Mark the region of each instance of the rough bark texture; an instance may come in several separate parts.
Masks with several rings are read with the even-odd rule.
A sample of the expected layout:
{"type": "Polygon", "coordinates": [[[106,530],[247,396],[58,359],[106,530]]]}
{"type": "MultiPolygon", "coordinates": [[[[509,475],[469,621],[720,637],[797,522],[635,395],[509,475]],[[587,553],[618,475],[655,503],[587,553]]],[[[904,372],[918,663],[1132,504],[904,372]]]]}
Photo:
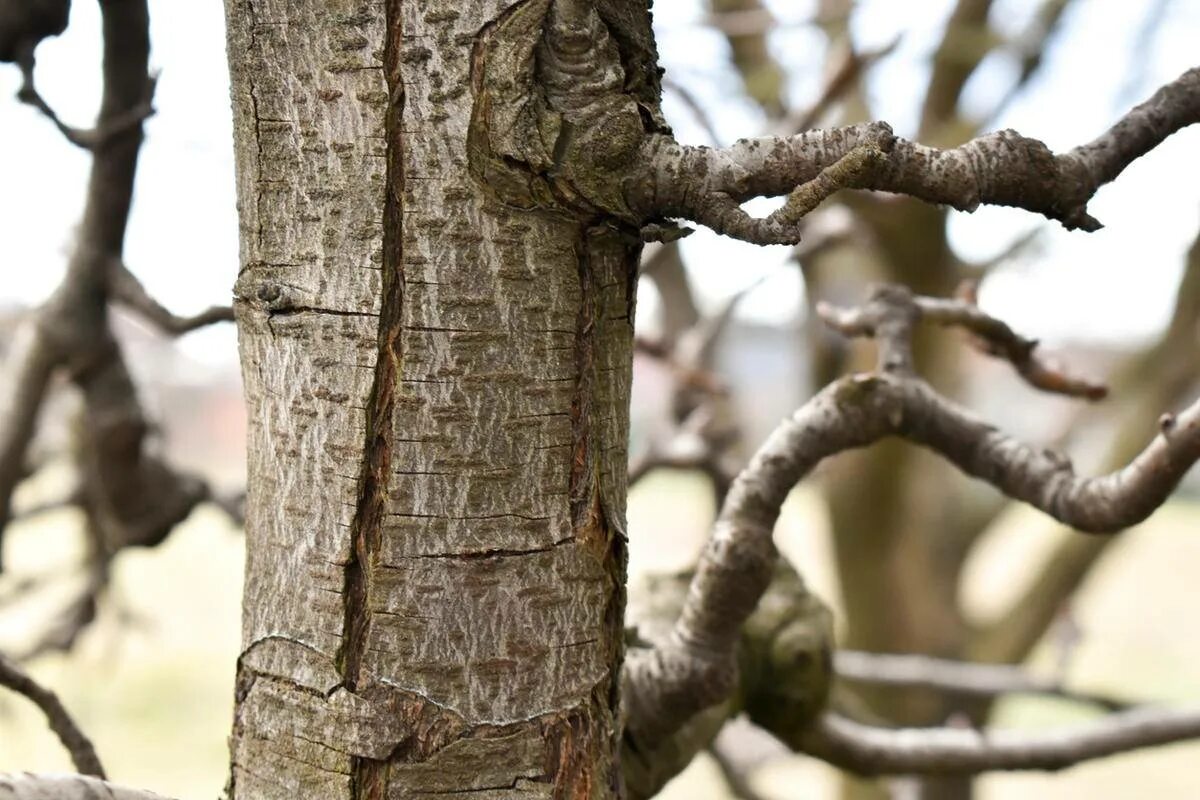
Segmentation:
{"type": "MultiPolygon", "coordinates": [[[[246,594],[232,751],[232,798],[405,798],[447,793],[478,798],[602,798],[618,791],[616,677],[622,654],[625,469],[636,239],[577,208],[514,208],[507,187],[487,186],[468,170],[468,134],[489,134],[486,102],[498,84],[485,62],[499,52],[543,47],[532,19],[548,2],[405,0],[324,3],[312,0],[227,0],[243,245],[237,307],[250,424],[246,594]]],[[[639,4],[612,2],[599,6],[628,70],[649,74],[631,42],[648,43],[648,14],[639,4]]],[[[552,110],[569,121],[567,103],[552,110]]]]}

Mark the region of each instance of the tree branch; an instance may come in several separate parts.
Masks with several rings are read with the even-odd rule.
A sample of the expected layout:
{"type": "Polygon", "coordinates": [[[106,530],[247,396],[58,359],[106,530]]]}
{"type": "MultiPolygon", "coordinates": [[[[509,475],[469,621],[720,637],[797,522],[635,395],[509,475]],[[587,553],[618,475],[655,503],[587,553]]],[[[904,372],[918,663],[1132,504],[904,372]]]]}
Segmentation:
{"type": "MultiPolygon", "coordinates": [[[[0,387],[0,542],[10,518],[12,493],[24,476],[26,450],[35,433],[38,413],[55,365],[55,359],[35,320],[22,322],[4,366],[4,379],[0,387]]],[[[4,570],[0,558],[0,571],[4,570]]]]}
{"type": "Polygon", "coordinates": [[[900,688],[919,688],[958,695],[992,698],[1008,694],[1035,694],[1097,706],[1110,711],[1126,710],[1132,704],[1101,695],[1070,690],[1057,681],[1038,678],[1019,667],[1002,664],[969,663],[918,655],[902,655],[869,653],[858,651],[840,650],[834,654],[834,668],[838,677],[850,681],[900,688]]]}
{"type": "Polygon", "coordinates": [[[168,800],[163,796],[144,790],[132,789],[112,784],[97,778],[77,775],[39,775],[23,773],[19,774],[0,774],[0,797],[4,800],[96,800],[100,798],[107,800],[168,800]]]}
{"type": "MultiPolygon", "coordinates": [[[[1177,407],[1196,384],[1194,366],[1200,346],[1195,335],[1200,319],[1200,238],[1198,234],[1189,250],[1170,323],[1162,338],[1148,350],[1139,354],[1114,378],[1118,393],[1124,396],[1130,414],[1118,424],[1118,432],[1104,459],[1104,468],[1113,468],[1131,459],[1138,451],[1147,434],[1156,425],[1157,409],[1177,407]]],[[[1110,540],[1083,539],[1071,537],[1062,541],[1038,569],[1027,590],[996,620],[979,631],[970,644],[969,651],[975,660],[1022,662],[1037,643],[1066,600],[1077,590],[1106,549],[1110,540]]]]}
{"type": "Polygon", "coordinates": [[[895,192],[969,212],[982,204],[1019,207],[1061,222],[1068,229],[1098,230],[1101,224],[1087,213],[1087,203],[1099,187],[1112,181],[1130,164],[1178,130],[1200,121],[1200,68],[1193,68],[1162,88],[1092,142],[1055,156],[1041,141],[1007,130],[985,135],[953,149],[939,150],[895,137],[887,124],[878,122],[804,133],[788,138],[747,139],[721,149],[682,146],[663,135],[648,136],[642,146],[641,164],[650,168],[629,180],[626,194],[631,206],[646,218],[673,217],[695,220],[725,234],[760,244],[789,244],[799,240],[798,218],[841,187],[895,192]],[[790,195],[787,206],[764,220],[750,217],[738,204],[754,197],[790,195]]]}
{"type": "Polygon", "coordinates": [[[1078,728],[1046,733],[1010,731],[979,732],[969,728],[891,729],[865,725],[832,713],[824,714],[801,739],[803,752],[860,775],[907,774],[972,774],[1002,770],[1060,770],[1086,761],[1121,753],[1200,737],[1200,709],[1139,708],[1106,716],[1100,720],[1078,728]]]}
{"type": "Polygon", "coordinates": [[[178,336],[217,322],[234,322],[233,308],[229,306],[214,306],[194,316],[180,316],[171,312],[150,295],[140,280],[121,261],[114,261],[110,267],[109,291],[112,300],[128,307],[169,335],[178,336]]]}
{"type": "Polygon", "coordinates": [[[955,118],[959,101],[966,83],[996,42],[988,25],[988,17],[994,0],[958,0],[947,22],[944,34],[933,58],[933,68],[921,111],[920,138],[933,137],[942,125],[955,118]]]}
{"type": "Polygon", "coordinates": [[[57,736],[70,755],[75,766],[81,773],[103,779],[105,775],[102,765],[89,738],[85,735],[53,692],[41,686],[16,664],[0,654],[0,686],[6,687],[30,700],[43,712],[51,729],[57,736]]]}
{"type": "Polygon", "coordinates": [[[911,372],[911,335],[921,312],[906,290],[888,286],[877,291],[873,302],[890,304],[893,314],[875,324],[874,331],[881,340],[879,372],[845,378],[827,387],[776,429],[737,479],[723,507],[693,581],[685,607],[669,639],[652,650],[631,655],[626,669],[629,728],[646,741],[670,734],[696,712],[726,698],[736,682],[734,651],[741,628],[769,583],[776,556],[771,534],[781,507],[792,487],[826,457],[896,435],[935,451],[962,470],[1080,530],[1108,534],[1139,522],[1160,506],[1200,455],[1200,400],[1178,416],[1127,467],[1105,477],[1079,478],[1063,455],[1025,445],[1005,435],[940,395],[911,372]]]}
{"type": "Polygon", "coordinates": [[[853,88],[873,65],[892,53],[902,40],[898,37],[882,47],[859,53],[848,43],[841,58],[837,61],[818,96],[807,108],[792,113],[778,126],[778,132],[788,135],[806,131],[814,127],[837,102],[853,88]]]}
{"type": "Polygon", "coordinates": [[[145,102],[92,129],[82,129],[67,125],[41,95],[38,91],[34,82],[32,64],[27,68],[22,64],[23,82],[18,92],[18,100],[36,109],[53,124],[58,131],[69,143],[86,150],[95,150],[111,139],[133,129],[155,113],[151,100],[154,83],[151,81],[145,102]]]}
{"type": "MultiPolygon", "coordinates": [[[[1020,61],[1020,70],[1016,80],[991,110],[989,120],[998,119],[1029,84],[1043,64],[1043,57],[1052,38],[1056,35],[1063,17],[1072,0],[1043,0],[1030,24],[1010,46],[1017,51],[1020,61]]],[[[1135,48],[1132,52],[1140,52],[1135,48]]]]}
{"type": "MultiPolygon", "coordinates": [[[[1005,323],[985,313],[976,306],[972,292],[967,299],[951,300],[919,296],[911,298],[921,319],[949,327],[961,327],[973,334],[983,352],[1010,362],[1018,373],[1033,387],[1047,392],[1098,400],[1107,396],[1107,387],[1067,375],[1058,366],[1043,358],[1037,350],[1038,342],[1018,335],[1005,323]]],[[[853,310],[838,309],[823,303],[818,303],[817,312],[829,326],[849,337],[874,336],[876,326],[884,322],[891,311],[886,303],[875,303],[853,310]]]]}

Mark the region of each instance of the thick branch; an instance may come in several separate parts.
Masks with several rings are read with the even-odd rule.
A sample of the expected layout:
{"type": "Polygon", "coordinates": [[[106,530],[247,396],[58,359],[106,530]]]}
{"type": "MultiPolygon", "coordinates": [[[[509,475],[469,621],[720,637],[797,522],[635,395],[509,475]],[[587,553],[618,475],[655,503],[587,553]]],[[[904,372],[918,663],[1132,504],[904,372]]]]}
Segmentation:
{"type": "Polygon", "coordinates": [[[890,729],[864,725],[834,714],[825,714],[808,732],[801,742],[804,751],[843,769],[863,775],[902,774],[972,774],[1002,770],[1058,770],[1086,761],[1121,753],[1200,737],[1200,709],[1175,710],[1155,708],[1143,708],[1110,715],[1075,729],[1045,733],[1017,731],[979,732],[971,729],[949,728],[923,729],[890,729]]]}
{"type": "MultiPolygon", "coordinates": [[[[1121,421],[1103,462],[1103,469],[1112,469],[1132,459],[1153,427],[1160,409],[1178,407],[1196,386],[1195,364],[1200,345],[1195,333],[1200,322],[1200,234],[1189,249],[1172,316],[1166,332],[1154,346],[1136,356],[1114,379],[1117,394],[1121,395],[1130,413],[1121,421]]],[[[1069,597],[1078,589],[1112,540],[1069,538],[1063,539],[1045,561],[1020,597],[993,622],[981,629],[968,647],[975,660],[1018,662],[1026,658],[1069,597]]]]}
{"type": "Polygon", "coordinates": [[[96,778],[77,775],[39,775],[23,773],[19,774],[0,774],[0,800],[99,800],[168,800],[162,796],[148,791],[118,786],[96,778]]]}
{"type": "MultiPolygon", "coordinates": [[[[54,366],[54,356],[47,346],[36,322],[28,321],[21,325],[5,364],[3,382],[0,386],[0,542],[10,517],[12,494],[23,476],[27,448],[35,433],[37,416],[54,366]]],[[[4,566],[0,560],[0,572],[4,566]]]]}
{"type": "Polygon", "coordinates": [[[728,235],[763,244],[797,242],[796,216],[812,208],[790,200],[787,214],[764,219],[750,218],[738,205],[753,197],[791,195],[801,186],[813,206],[840,187],[891,191],[970,212],[982,204],[1020,207],[1061,222],[1067,229],[1097,230],[1101,224],[1087,213],[1087,203],[1099,187],[1113,180],[1130,164],[1177,131],[1200,120],[1200,68],[1193,68],[1137,106],[1097,140],[1056,156],[1043,143],[1009,130],[988,134],[953,149],[940,150],[896,138],[886,123],[871,123],[803,133],[790,138],[744,139],[727,148],[683,147],[664,135],[650,136],[643,145],[642,164],[652,168],[630,180],[627,193],[631,206],[648,218],[659,216],[692,219],[728,235]],[[857,159],[854,169],[845,169],[847,159],[857,159]],[[860,158],[866,149],[873,157],[860,158]]]}
{"type": "Polygon", "coordinates": [[[881,374],[846,377],[826,388],[777,428],[736,481],[723,508],[690,589],[688,601],[667,643],[630,658],[627,670],[629,729],[649,742],[674,731],[694,713],[725,698],[735,684],[734,648],[741,629],[769,582],[776,556],[771,533],[783,502],[793,486],[826,457],[896,435],[937,452],[962,470],[1078,529],[1109,534],[1141,521],[1162,504],[1200,454],[1200,400],[1179,415],[1127,467],[1102,478],[1077,478],[1065,456],[1019,443],[940,395],[909,371],[912,318],[904,316],[875,326],[886,345],[881,374]]]}
{"type": "Polygon", "coordinates": [[[945,32],[934,56],[932,73],[921,111],[921,139],[936,134],[938,128],[955,117],[962,92],[968,80],[996,42],[988,26],[988,18],[993,2],[989,0],[958,0],[947,22],[945,32]]]}
{"type": "Polygon", "coordinates": [[[79,727],[54,693],[41,686],[15,663],[0,654],[0,686],[6,687],[30,700],[43,712],[51,729],[57,736],[70,755],[75,766],[81,773],[103,779],[106,775],[90,740],[79,727]]]}

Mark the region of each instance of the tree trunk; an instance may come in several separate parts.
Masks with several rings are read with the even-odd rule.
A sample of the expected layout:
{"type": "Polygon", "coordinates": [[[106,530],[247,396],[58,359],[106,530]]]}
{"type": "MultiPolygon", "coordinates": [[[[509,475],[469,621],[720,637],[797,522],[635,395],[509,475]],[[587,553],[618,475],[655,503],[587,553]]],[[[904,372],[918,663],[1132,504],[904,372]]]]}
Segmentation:
{"type": "MultiPolygon", "coordinates": [[[[236,291],[241,355],[250,420],[246,590],[230,776],[232,798],[404,798],[446,793],[493,798],[606,798],[619,792],[617,688],[624,600],[624,507],[633,292],[640,243],[593,213],[519,209],[473,175],[467,145],[488,40],[519,8],[548,2],[428,0],[227,0],[241,223],[241,270],[236,291]]],[[[649,34],[648,11],[642,4],[613,1],[600,12],[649,34]]]]}

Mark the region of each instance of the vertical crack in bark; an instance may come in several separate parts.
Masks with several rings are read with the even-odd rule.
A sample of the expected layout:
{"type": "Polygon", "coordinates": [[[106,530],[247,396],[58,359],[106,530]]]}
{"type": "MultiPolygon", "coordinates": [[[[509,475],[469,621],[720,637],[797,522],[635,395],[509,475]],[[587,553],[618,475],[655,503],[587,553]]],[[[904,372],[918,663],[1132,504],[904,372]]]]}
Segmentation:
{"type": "MultiPolygon", "coordinates": [[[[365,435],[357,506],[351,529],[351,557],[345,571],[345,616],[342,645],[337,661],[346,688],[357,692],[362,676],[362,661],[370,631],[372,575],[382,540],[381,529],[390,474],[396,388],[401,368],[401,341],[404,282],[402,255],[402,237],[404,178],[404,144],[402,134],[404,99],[399,56],[402,40],[400,0],[387,0],[385,14],[384,75],[390,97],[385,122],[386,150],[386,173],[383,217],[380,322],[374,381],[366,408],[365,435]]],[[[352,762],[351,797],[357,800],[382,800],[386,793],[388,762],[355,756],[352,762]]]]}
{"type": "Polygon", "coordinates": [[[570,502],[573,539],[604,565],[604,570],[613,580],[604,620],[612,650],[609,654],[610,671],[607,686],[600,686],[579,712],[559,721],[555,734],[549,736],[547,774],[555,782],[554,798],[591,797],[603,786],[616,797],[621,784],[619,758],[611,757],[620,752],[619,726],[616,722],[619,706],[619,669],[624,657],[623,636],[625,553],[623,543],[608,517],[602,497],[603,424],[596,424],[595,415],[604,413],[596,408],[596,361],[598,348],[606,345],[601,339],[602,292],[593,261],[594,231],[583,226],[576,242],[580,296],[575,339],[577,383],[571,405],[573,448],[568,497],[570,502]],[[596,736],[596,730],[608,728],[607,741],[596,736]]]}

